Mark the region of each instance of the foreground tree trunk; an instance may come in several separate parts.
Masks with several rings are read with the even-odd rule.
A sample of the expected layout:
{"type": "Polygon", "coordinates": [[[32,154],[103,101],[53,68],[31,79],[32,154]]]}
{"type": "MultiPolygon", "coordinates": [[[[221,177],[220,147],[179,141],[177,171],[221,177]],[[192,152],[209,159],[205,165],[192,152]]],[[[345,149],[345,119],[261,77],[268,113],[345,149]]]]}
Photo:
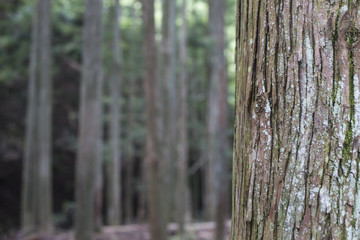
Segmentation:
{"type": "Polygon", "coordinates": [[[75,237],[76,240],[87,240],[92,239],[92,235],[95,226],[94,222],[95,196],[95,190],[98,179],[97,172],[101,156],[102,117],[101,97],[102,95],[102,80],[101,73],[102,53],[101,49],[102,37],[102,0],[85,0],[85,11],[83,41],[82,69],[81,88],[79,131],[79,142],[77,155],[76,176],[76,198],[75,237]]]}
{"type": "Polygon", "coordinates": [[[30,71],[28,91],[28,99],[24,161],[23,174],[22,199],[22,227],[27,230],[32,230],[46,232],[51,231],[52,221],[51,164],[51,114],[52,110],[51,57],[51,22],[50,18],[51,6],[51,0],[37,0],[33,20],[32,41],[30,61],[30,71]]]}
{"type": "Polygon", "coordinates": [[[157,119],[159,115],[157,88],[156,73],[156,56],[157,52],[156,48],[155,35],[154,6],[154,0],[146,0],[142,2],[144,35],[143,55],[144,63],[144,83],[146,102],[146,127],[147,131],[145,165],[146,163],[146,173],[148,181],[148,190],[149,227],[150,229],[151,240],[162,240],[166,239],[166,230],[164,204],[165,202],[162,193],[164,184],[162,173],[160,170],[162,164],[160,156],[160,141],[158,132],[159,126],[157,119]]]}
{"type": "Polygon", "coordinates": [[[216,239],[222,240],[224,237],[226,208],[226,196],[228,191],[226,186],[227,166],[226,147],[227,149],[227,122],[228,118],[227,93],[227,79],[225,57],[224,53],[225,49],[224,26],[225,0],[209,0],[209,22],[211,43],[210,52],[210,78],[209,85],[207,129],[208,133],[208,148],[207,155],[208,159],[206,181],[206,210],[208,219],[216,221],[216,239]]]}
{"type": "Polygon", "coordinates": [[[107,223],[111,225],[120,225],[121,209],[121,172],[120,165],[121,167],[120,158],[121,157],[120,150],[120,90],[121,68],[120,32],[119,24],[120,16],[120,5],[119,0],[115,0],[115,7],[113,23],[114,28],[113,31],[113,59],[112,74],[109,85],[109,89],[111,98],[110,113],[110,124],[109,128],[110,146],[110,158],[107,164],[107,179],[108,177],[107,186],[108,184],[107,193],[107,223]]]}
{"type": "Polygon", "coordinates": [[[360,135],[360,67],[359,36],[360,18],[358,1],[331,1],[286,0],[282,2],[266,1],[237,1],[237,36],[236,59],[237,68],[235,136],[233,174],[233,214],[232,239],[360,239],[360,167],[359,139],[360,135]]]}

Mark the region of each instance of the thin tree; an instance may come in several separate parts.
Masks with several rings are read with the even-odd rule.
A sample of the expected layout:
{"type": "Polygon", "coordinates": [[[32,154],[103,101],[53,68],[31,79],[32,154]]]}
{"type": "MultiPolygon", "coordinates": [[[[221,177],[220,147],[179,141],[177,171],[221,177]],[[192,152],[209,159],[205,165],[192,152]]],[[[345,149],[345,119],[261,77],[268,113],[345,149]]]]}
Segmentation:
{"type": "Polygon", "coordinates": [[[162,179],[163,177],[159,168],[161,164],[160,151],[160,141],[157,131],[159,126],[157,119],[159,112],[157,101],[158,96],[157,94],[156,68],[157,54],[155,38],[154,4],[154,0],[147,0],[142,2],[144,36],[143,54],[144,64],[144,84],[146,100],[146,127],[147,131],[146,146],[146,152],[145,161],[148,180],[148,198],[149,220],[150,232],[152,240],[162,240],[166,239],[166,227],[164,207],[164,198],[162,194],[164,184],[162,179]]]}
{"type": "Polygon", "coordinates": [[[187,68],[186,64],[187,60],[187,17],[186,13],[187,7],[187,1],[183,0],[181,8],[181,17],[182,23],[180,31],[179,51],[180,69],[180,74],[178,83],[180,94],[178,94],[178,100],[179,109],[178,114],[179,118],[178,123],[178,133],[177,156],[178,154],[177,165],[178,172],[177,191],[176,201],[177,207],[177,221],[179,224],[179,229],[180,233],[184,233],[184,225],[186,218],[190,218],[189,193],[187,177],[188,149],[188,140],[187,127],[188,117],[187,119],[188,112],[187,103],[188,99],[187,84],[187,68]]]}
{"type": "Polygon", "coordinates": [[[297,1],[286,0],[281,2],[257,1],[237,1],[236,89],[236,106],[234,158],[232,239],[360,239],[360,234],[360,187],[360,153],[359,149],[360,127],[360,77],[359,27],[360,18],[358,2],[350,1],[297,1]]]}
{"type": "Polygon", "coordinates": [[[51,165],[52,161],[51,156],[51,124],[52,102],[51,65],[51,0],[37,0],[35,4],[35,11],[33,19],[32,36],[32,42],[30,60],[30,71],[28,90],[27,118],[23,174],[22,201],[22,211],[21,224],[24,229],[47,232],[51,230],[52,224],[52,220],[51,165]]]}
{"type": "Polygon", "coordinates": [[[227,161],[226,153],[227,143],[227,119],[228,114],[227,97],[227,75],[225,57],[224,53],[225,49],[224,28],[225,0],[209,0],[209,31],[211,42],[210,51],[210,77],[209,84],[208,107],[207,129],[208,139],[208,145],[207,158],[208,156],[206,187],[206,211],[208,219],[215,220],[217,224],[216,235],[216,239],[223,239],[224,231],[224,223],[226,212],[226,197],[227,193],[226,189],[227,161]]]}
{"type": "Polygon", "coordinates": [[[120,151],[120,91],[121,69],[120,29],[119,25],[120,15],[120,4],[119,0],[115,0],[113,26],[113,48],[112,52],[113,56],[112,69],[112,75],[109,84],[109,89],[111,98],[110,109],[110,124],[109,128],[110,144],[110,158],[107,164],[107,186],[108,184],[107,193],[107,223],[111,225],[119,225],[121,216],[121,170],[120,168],[121,164],[120,160],[121,156],[120,151]]]}
{"type": "Polygon", "coordinates": [[[164,0],[162,5],[163,9],[162,24],[162,38],[160,52],[161,56],[160,60],[161,60],[159,81],[161,81],[160,90],[163,97],[159,100],[162,108],[163,131],[161,131],[163,164],[162,168],[165,181],[165,189],[166,189],[164,197],[166,198],[167,204],[163,207],[167,207],[166,213],[169,221],[176,213],[172,211],[175,200],[174,188],[176,183],[174,176],[176,176],[176,172],[175,168],[177,160],[176,145],[176,126],[177,110],[176,101],[177,97],[176,86],[176,25],[175,21],[176,15],[176,0],[164,0]]]}
{"type": "Polygon", "coordinates": [[[75,239],[80,240],[88,240],[92,238],[95,225],[94,221],[95,197],[96,175],[98,164],[101,158],[101,144],[100,140],[102,135],[102,106],[101,102],[102,90],[102,78],[101,74],[102,56],[101,46],[102,42],[102,0],[85,0],[85,7],[82,64],[81,91],[80,105],[79,134],[79,141],[77,154],[76,175],[76,202],[75,231],[75,239]]]}

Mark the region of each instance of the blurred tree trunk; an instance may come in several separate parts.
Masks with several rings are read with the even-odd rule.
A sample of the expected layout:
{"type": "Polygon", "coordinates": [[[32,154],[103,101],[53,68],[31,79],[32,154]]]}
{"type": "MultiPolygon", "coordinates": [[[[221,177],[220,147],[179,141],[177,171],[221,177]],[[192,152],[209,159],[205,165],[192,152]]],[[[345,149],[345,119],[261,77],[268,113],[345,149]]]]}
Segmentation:
{"type": "Polygon", "coordinates": [[[47,232],[51,230],[52,226],[52,214],[51,161],[51,124],[52,102],[51,65],[51,4],[50,0],[37,0],[33,19],[32,40],[30,63],[30,71],[28,90],[28,98],[25,147],[23,174],[22,201],[22,227],[27,230],[43,231],[47,232]]]}
{"type": "Polygon", "coordinates": [[[165,180],[165,191],[166,205],[167,209],[166,210],[167,220],[173,219],[176,213],[172,210],[175,209],[174,203],[175,201],[175,191],[173,191],[176,185],[176,168],[175,168],[177,160],[176,147],[176,126],[177,109],[176,102],[176,55],[176,25],[175,21],[176,13],[176,0],[163,0],[162,32],[161,53],[161,67],[160,65],[161,72],[160,81],[162,81],[163,92],[159,94],[163,94],[162,101],[159,103],[163,106],[162,117],[164,128],[162,132],[162,142],[163,172],[165,180]]]}
{"type": "Polygon", "coordinates": [[[79,130],[79,140],[77,156],[76,175],[76,199],[75,238],[78,240],[87,240],[92,239],[92,235],[95,227],[94,218],[95,203],[96,193],[98,178],[99,162],[101,161],[102,117],[102,105],[101,101],[102,93],[102,78],[101,74],[102,62],[102,53],[101,49],[102,41],[102,0],[85,0],[85,7],[83,44],[81,88],[79,130]]]}
{"type": "Polygon", "coordinates": [[[113,59],[112,74],[109,85],[109,89],[111,98],[109,135],[110,139],[110,158],[107,164],[107,176],[108,180],[107,197],[107,223],[111,225],[119,225],[122,213],[121,212],[121,164],[120,160],[121,156],[120,151],[120,93],[121,68],[120,29],[119,25],[120,15],[120,5],[119,0],[115,0],[115,4],[113,24],[114,27],[113,32],[113,51],[112,49],[113,59]]]}
{"type": "Polygon", "coordinates": [[[177,205],[177,222],[179,223],[179,227],[180,233],[184,233],[184,224],[185,220],[189,220],[191,213],[190,214],[191,209],[189,204],[190,200],[188,184],[187,170],[188,166],[188,135],[187,133],[188,129],[187,125],[188,119],[187,100],[188,102],[187,83],[187,69],[186,65],[187,55],[187,21],[186,17],[187,1],[183,0],[182,3],[181,15],[182,23],[180,35],[179,52],[180,65],[179,88],[180,94],[178,94],[178,103],[179,107],[178,120],[178,134],[177,153],[178,157],[177,162],[178,177],[177,186],[177,195],[175,200],[177,205]]]}
{"type": "Polygon", "coordinates": [[[360,171],[359,165],[360,161],[359,141],[360,135],[360,68],[359,35],[360,19],[358,2],[350,1],[297,1],[286,0],[282,2],[256,1],[238,1],[236,61],[237,65],[235,142],[234,146],[233,211],[232,239],[360,239],[360,234],[360,171]]]}
{"type": "Polygon", "coordinates": [[[227,82],[226,65],[224,53],[225,49],[224,29],[225,0],[209,0],[209,21],[211,45],[210,48],[210,76],[208,102],[208,117],[207,121],[208,147],[207,153],[208,157],[206,185],[206,203],[205,207],[206,215],[210,220],[215,220],[217,224],[216,235],[216,239],[224,239],[224,222],[226,214],[226,205],[227,187],[226,189],[227,163],[226,151],[227,145],[227,122],[228,118],[227,93],[227,82]]]}
{"type": "MultiPolygon", "coordinates": [[[[132,63],[131,68],[131,76],[129,80],[129,86],[128,99],[129,97],[127,120],[128,127],[127,128],[127,146],[128,152],[126,164],[126,183],[125,204],[125,221],[127,224],[132,223],[134,218],[133,214],[134,206],[134,195],[135,183],[133,175],[134,175],[134,163],[136,155],[135,150],[134,131],[136,131],[135,124],[136,120],[135,117],[136,101],[137,73],[137,67],[135,54],[138,47],[136,40],[135,42],[136,37],[135,30],[138,24],[134,6],[132,6],[130,10],[130,16],[132,20],[132,29],[135,29],[132,33],[132,39],[134,40],[131,44],[130,49],[131,47],[129,59],[132,63]]],[[[135,205],[140,211],[140,206],[135,204],[135,205]]],[[[145,194],[143,190],[141,194],[145,194]]]]}
{"type": "Polygon", "coordinates": [[[162,240],[166,239],[166,217],[164,209],[164,198],[162,194],[164,190],[163,176],[160,170],[163,163],[161,160],[160,143],[158,132],[159,125],[157,119],[159,116],[159,109],[157,103],[158,96],[156,76],[157,54],[155,38],[154,3],[154,0],[147,0],[142,2],[144,35],[143,55],[144,63],[144,84],[146,100],[146,126],[147,130],[146,149],[145,163],[148,182],[148,198],[149,220],[149,225],[151,237],[151,240],[162,240]]]}

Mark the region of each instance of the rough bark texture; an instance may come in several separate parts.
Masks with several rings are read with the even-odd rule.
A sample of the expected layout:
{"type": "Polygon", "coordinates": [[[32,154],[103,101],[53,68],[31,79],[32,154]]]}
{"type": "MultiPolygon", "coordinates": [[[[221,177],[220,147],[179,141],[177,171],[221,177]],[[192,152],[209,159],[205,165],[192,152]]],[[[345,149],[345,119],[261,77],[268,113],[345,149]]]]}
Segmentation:
{"type": "Polygon", "coordinates": [[[110,146],[110,158],[107,164],[108,173],[106,177],[108,178],[107,185],[108,183],[107,194],[107,223],[111,225],[120,225],[121,209],[121,172],[120,165],[121,167],[120,156],[121,158],[120,149],[120,91],[121,69],[120,31],[119,25],[120,15],[120,5],[119,0],[115,0],[114,22],[113,37],[113,58],[112,75],[109,84],[109,90],[111,98],[110,111],[110,124],[109,128],[110,146]]]}
{"type": "Polygon", "coordinates": [[[28,90],[28,99],[24,161],[23,174],[22,199],[22,227],[27,230],[44,231],[50,231],[52,224],[51,160],[51,114],[52,110],[51,57],[51,22],[50,18],[51,8],[51,0],[37,0],[33,19],[32,42],[30,61],[30,71],[28,90]]]}
{"type": "Polygon", "coordinates": [[[95,189],[98,181],[97,170],[101,157],[102,115],[101,99],[102,93],[102,78],[101,73],[102,53],[101,49],[102,37],[102,0],[85,0],[85,7],[83,44],[81,88],[79,130],[79,140],[77,156],[76,175],[76,199],[75,234],[75,239],[80,240],[91,240],[95,225],[94,220],[95,216],[94,211],[95,207],[95,189]]]}
{"type": "Polygon", "coordinates": [[[157,54],[155,38],[154,7],[154,0],[146,0],[142,2],[143,13],[144,41],[143,49],[144,69],[144,83],[146,102],[146,126],[147,130],[146,149],[145,163],[148,182],[148,190],[149,228],[150,228],[151,240],[162,240],[166,239],[166,230],[164,206],[164,198],[161,193],[164,185],[162,179],[161,164],[160,143],[158,132],[159,125],[157,119],[159,115],[157,88],[156,73],[156,54],[157,54]]]}
{"type": "Polygon", "coordinates": [[[360,91],[359,86],[360,64],[359,39],[360,15],[358,1],[332,1],[286,0],[281,2],[271,1],[238,1],[236,58],[237,68],[235,135],[233,171],[233,214],[232,239],[360,239],[360,181],[359,170],[360,156],[359,149],[360,127],[360,91]]]}
{"type": "Polygon", "coordinates": [[[217,224],[216,239],[223,239],[224,231],[224,223],[226,211],[226,196],[227,194],[226,181],[227,157],[226,159],[227,136],[227,115],[228,111],[227,100],[227,83],[226,66],[224,52],[225,48],[224,31],[224,23],[225,1],[221,0],[209,0],[209,22],[211,43],[210,52],[210,80],[209,85],[208,108],[207,128],[208,134],[208,157],[206,187],[206,214],[209,219],[215,220],[217,224]]]}

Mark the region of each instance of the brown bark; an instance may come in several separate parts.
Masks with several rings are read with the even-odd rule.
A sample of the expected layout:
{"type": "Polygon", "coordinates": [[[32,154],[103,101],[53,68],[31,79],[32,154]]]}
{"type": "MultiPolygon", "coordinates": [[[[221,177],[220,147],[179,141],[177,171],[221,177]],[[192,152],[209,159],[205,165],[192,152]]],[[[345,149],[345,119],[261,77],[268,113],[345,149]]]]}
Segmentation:
{"type": "Polygon", "coordinates": [[[51,12],[51,2],[48,0],[37,0],[33,19],[32,42],[30,61],[30,71],[28,91],[28,99],[24,161],[23,174],[22,199],[22,215],[21,220],[23,229],[46,232],[51,230],[52,224],[52,208],[51,175],[51,130],[52,94],[51,73],[51,22],[50,18],[51,12]]]}
{"type": "Polygon", "coordinates": [[[160,156],[160,139],[157,131],[159,126],[156,120],[159,115],[157,95],[156,66],[156,53],[155,31],[154,12],[154,0],[147,0],[142,2],[143,13],[144,41],[143,49],[144,69],[144,83],[146,102],[146,127],[147,131],[145,165],[146,163],[146,171],[148,182],[148,197],[149,223],[151,238],[153,240],[162,240],[166,239],[166,230],[164,206],[164,198],[161,193],[164,185],[162,173],[160,170],[162,164],[160,156]]]}
{"type": "Polygon", "coordinates": [[[102,78],[101,73],[102,53],[101,49],[102,37],[102,0],[85,0],[85,7],[83,44],[81,90],[79,128],[79,142],[77,154],[76,175],[76,201],[75,230],[75,238],[78,240],[87,240],[92,239],[95,226],[94,218],[96,217],[94,211],[99,202],[95,200],[95,193],[98,200],[99,198],[98,182],[99,180],[98,169],[101,164],[102,112],[101,102],[102,92],[102,78]]]}
{"type": "Polygon", "coordinates": [[[233,214],[232,239],[359,239],[360,235],[360,193],[359,167],[360,159],[359,145],[360,131],[360,99],[359,78],[360,70],[359,35],[360,19],[358,1],[331,1],[286,0],[282,2],[264,1],[237,1],[237,36],[236,59],[237,69],[235,134],[233,172],[233,214]]]}

